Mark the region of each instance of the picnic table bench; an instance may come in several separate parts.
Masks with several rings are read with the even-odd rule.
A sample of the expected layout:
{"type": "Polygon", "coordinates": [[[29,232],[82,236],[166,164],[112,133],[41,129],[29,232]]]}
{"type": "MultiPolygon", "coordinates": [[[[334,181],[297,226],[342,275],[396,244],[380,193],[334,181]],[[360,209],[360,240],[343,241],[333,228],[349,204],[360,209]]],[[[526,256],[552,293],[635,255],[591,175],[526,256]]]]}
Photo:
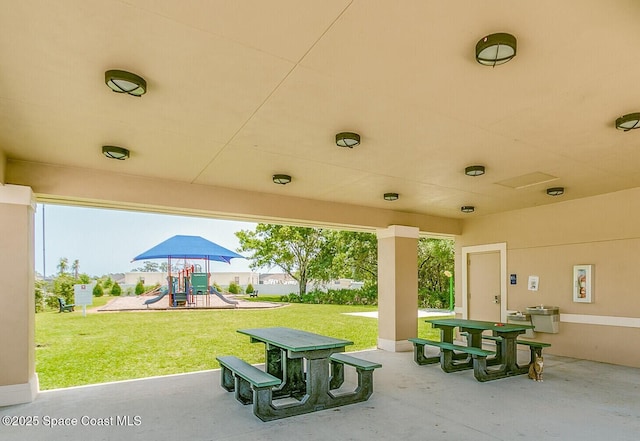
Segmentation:
{"type": "Polygon", "coordinates": [[[462,319],[434,319],[426,321],[441,330],[441,343],[423,339],[426,343],[409,339],[414,343],[415,361],[419,364],[428,364],[438,362],[437,357],[428,357],[424,355],[424,347],[428,345],[440,347],[440,360],[441,368],[446,372],[453,372],[465,369],[473,369],[475,378],[481,382],[528,373],[528,366],[519,366],[517,362],[516,338],[533,326],[462,319]],[[490,358],[488,356],[494,353],[482,349],[483,331],[492,331],[495,336],[500,337],[500,341],[496,341],[496,348],[495,356],[490,358]],[[452,342],[455,328],[467,334],[467,346],[456,345],[452,342]]]}
{"type": "Polygon", "coordinates": [[[237,330],[238,332],[250,336],[252,342],[265,343],[265,372],[233,356],[216,357],[222,366],[221,379],[221,386],[228,391],[235,391],[237,399],[244,404],[253,403],[254,414],[265,421],[312,412],[367,400],[373,392],[373,372],[380,364],[342,353],[347,345],[354,344],[350,341],[334,338],[294,329],[278,327],[237,330]],[[344,365],[356,368],[358,383],[354,390],[344,390],[340,389],[344,382],[344,365]]]}
{"type": "Polygon", "coordinates": [[[256,297],[257,299],[258,295],[258,290],[254,290],[253,292],[249,293],[249,297],[256,297]]]}
{"type": "Polygon", "coordinates": [[[249,404],[253,403],[257,407],[266,403],[270,403],[272,399],[272,387],[280,385],[282,381],[275,377],[235,356],[218,356],[216,358],[221,366],[221,386],[226,390],[230,392],[235,392],[235,398],[243,404],[249,404]]]}
{"type": "Polygon", "coordinates": [[[453,372],[469,368],[468,362],[455,364],[455,360],[471,357],[473,358],[477,357],[484,358],[488,356],[495,355],[495,352],[486,350],[472,346],[467,346],[459,345],[447,342],[437,341],[419,338],[411,338],[409,339],[414,345],[414,359],[417,364],[421,365],[428,364],[441,363],[442,369],[446,372],[453,372]],[[430,346],[439,347],[441,350],[438,355],[429,357],[425,355],[425,346],[430,346]],[[468,355],[461,357],[457,356],[456,352],[468,355]]]}
{"type": "Polygon", "coordinates": [[[377,368],[382,368],[381,364],[362,359],[342,353],[334,353],[330,356],[331,366],[331,374],[329,388],[333,390],[340,388],[344,382],[344,365],[350,365],[356,369],[358,377],[358,385],[352,397],[354,402],[367,400],[373,392],[373,371],[377,368]]]}

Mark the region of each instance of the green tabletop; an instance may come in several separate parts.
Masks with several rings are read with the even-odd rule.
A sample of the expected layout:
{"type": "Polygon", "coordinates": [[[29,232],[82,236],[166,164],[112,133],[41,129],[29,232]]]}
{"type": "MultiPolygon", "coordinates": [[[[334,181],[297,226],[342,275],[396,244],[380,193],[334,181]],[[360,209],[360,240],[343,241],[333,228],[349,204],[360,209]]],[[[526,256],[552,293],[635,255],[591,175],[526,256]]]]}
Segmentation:
{"type": "Polygon", "coordinates": [[[271,328],[258,328],[237,330],[237,332],[248,335],[253,339],[272,344],[281,348],[295,352],[326,349],[341,348],[354,343],[351,341],[325,336],[305,331],[283,327],[275,327],[271,328]]]}
{"type": "Polygon", "coordinates": [[[520,324],[501,323],[484,321],[461,319],[433,319],[426,321],[439,326],[447,326],[458,327],[468,329],[488,330],[500,332],[519,331],[525,331],[534,327],[530,325],[520,324]]]}

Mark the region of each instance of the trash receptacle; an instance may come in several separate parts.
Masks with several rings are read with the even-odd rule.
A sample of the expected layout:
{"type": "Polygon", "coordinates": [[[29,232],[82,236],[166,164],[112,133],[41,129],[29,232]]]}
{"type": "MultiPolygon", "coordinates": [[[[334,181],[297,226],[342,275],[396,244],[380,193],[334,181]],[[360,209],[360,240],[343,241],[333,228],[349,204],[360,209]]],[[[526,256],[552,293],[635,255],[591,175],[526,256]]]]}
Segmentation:
{"type": "Polygon", "coordinates": [[[546,333],[559,333],[559,322],[560,320],[559,307],[553,306],[540,305],[538,306],[533,306],[525,308],[531,316],[531,322],[534,327],[534,331],[546,333]]]}
{"type": "MultiPolygon", "coordinates": [[[[516,324],[523,324],[532,325],[531,318],[530,314],[526,314],[518,311],[514,313],[509,313],[507,316],[507,323],[516,324]]],[[[528,329],[523,335],[529,338],[535,338],[535,333],[533,329],[528,329]]]]}

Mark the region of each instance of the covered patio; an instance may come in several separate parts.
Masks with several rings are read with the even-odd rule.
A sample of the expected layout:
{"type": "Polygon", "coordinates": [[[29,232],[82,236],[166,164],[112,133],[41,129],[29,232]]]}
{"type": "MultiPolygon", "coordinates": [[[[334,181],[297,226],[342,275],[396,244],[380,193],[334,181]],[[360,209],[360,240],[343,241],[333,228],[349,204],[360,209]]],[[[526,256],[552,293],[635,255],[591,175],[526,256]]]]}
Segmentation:
{"type": "MultiPolygon", "coordinates": [[[[2,413],[93,409],[104,413],[139,412],[145,424],[132,428],[150,439],[173,438],[193,430],[195,438],[264,439],[340,431],[341,438],[422,438],[520,437],[578,439],[600,439],[615,430],[637,429],[638,411],[629,397],[638,387],[621,379],[637,376],[640,354],[628,345],[640,338],[640,296],[636,295],[637,263],[640,252],[640,148],[640,91],[634,87],[640,68],[635,52],[640,33],[640,3],[629,0],[590,0],[515,2],[316,0],[226,1],[64,0],[53,2],[14,1],[0,16],[0,300],[0,377],[0,406],[33,403],[2,409],[2,413]],[[379,317],[377,349],[384,368],[376,376],[379,391],[365,404],[263,425],[215,387],[215,372],[184,376],[184,389],[163,385],[162,379],[39,394],[35,350],[34,281],[36,277],[34,227],[36,202],[371,232],[377,234],[379,317]],[[534,304],[559,307],[559,331],[535,337],[552,345],[549,356],[547,381],[541,385],[518,378],[478,385],[471,377],[411,366],[408,338],[416,337],[418,237],[455,238],[455,314],[460,317],[498,322],[534,304]],[[516,57],[493,68],[479,61],[480,50],[489,41],[497,52],[503,41],[516,57]],[[586,299],[573,298],[575,266],[589,267],[593,288],[586,299]],[[115,82],[136,86],[131,97],[114,87],[115,82]],[[135,387],[142,387],[140,394],[117,394],[135,387]],[[562,367],[576,369],[562,376],[562,367]]],[[[41,426],[28,437],[51,436],[41,426]]],[[[58,434],[82,436],[83,429],[58,434]]]]}
{"type": "Polygon", "coordinates": [[[42,392],[33,403],[0,408],[0,416],[39,416],[41,423],[38,427],[0,427],[3,441],[66,439],[74,441],[90,439],[113,440],[131,439],[148,440],[228,440],[239,441],[304,439],[309,440],[483,440],[594,440],[613,439],[617,441],[636,440],[640,429],[640,401],[636,398],[640,387],[639,369],[557,356],[545,356],[545,382],[539,383],[522,376],[485,383],[477,382],[470,371],[446,374],[437,365],[419,366],[413,362],[411,353],[372,350],[357,353],[358,357],[381,363],[383,367],[374,374],[374,392],[369,401],[264,423],[254,416],[250,406],[242,406],[227,392],[220,387],[220,370],[209,371],[42,392]],[[78,418],[77,426],[45,427],[41,420],[46,416],[53,418],[78,418]],[[99,426],[105,422],[113,421],[113,426],[99,426]]]}

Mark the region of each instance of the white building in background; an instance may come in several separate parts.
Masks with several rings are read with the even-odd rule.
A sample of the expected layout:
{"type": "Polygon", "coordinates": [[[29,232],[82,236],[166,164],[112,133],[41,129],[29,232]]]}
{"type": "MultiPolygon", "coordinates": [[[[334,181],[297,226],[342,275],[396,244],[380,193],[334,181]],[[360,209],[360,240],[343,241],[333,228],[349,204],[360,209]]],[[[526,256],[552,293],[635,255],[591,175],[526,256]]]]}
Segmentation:
{"type": "MultiPolygon", "coordinates": [[[[210,284],[216,284],[222,288],[226,288],[233,282],[240,286],[244,290],[250,283],[256,291],[257,290],[266,294],[285,294],[298,291],[298,282],[289,275],[284,273],[265,273],[261,274],[256,272],[210,272],[210,284]]],[[[147,286],[159,284],[160,285],[166,285],[168,273],[164,272],[129,272],[124,275],[124,286],[134,286],[140,281],[147,286]]],[[[357,289],[363,286],[362,282],[353,281],[352,279],[337,279],[327,283],[323,283],[319,287],[324,290],[329,289],[357,289]]],[[[308,289],[312,289],[314,286],[313,282],[308,283],[308,289]]],[[[178,275],[173,272],[172,275],[178,275]]]]}
{"type": "MultiPolygon", "coordinates": [[[[251,283],[254,287],[259,284],[260,276],[257,272],[210,272],[210,278],[211,284],[216,284],[222,287],[226,287],[233,282],[244,288],[251,283]]],[[[156,284],[165,285],[167,282],[168,272],[130,272],[125,274],[125,284],[130,285],[134,285],[141,281],[147,286],[156,284]]],[[[177,276],[176,272],[171,275],[177,276]]]]}

